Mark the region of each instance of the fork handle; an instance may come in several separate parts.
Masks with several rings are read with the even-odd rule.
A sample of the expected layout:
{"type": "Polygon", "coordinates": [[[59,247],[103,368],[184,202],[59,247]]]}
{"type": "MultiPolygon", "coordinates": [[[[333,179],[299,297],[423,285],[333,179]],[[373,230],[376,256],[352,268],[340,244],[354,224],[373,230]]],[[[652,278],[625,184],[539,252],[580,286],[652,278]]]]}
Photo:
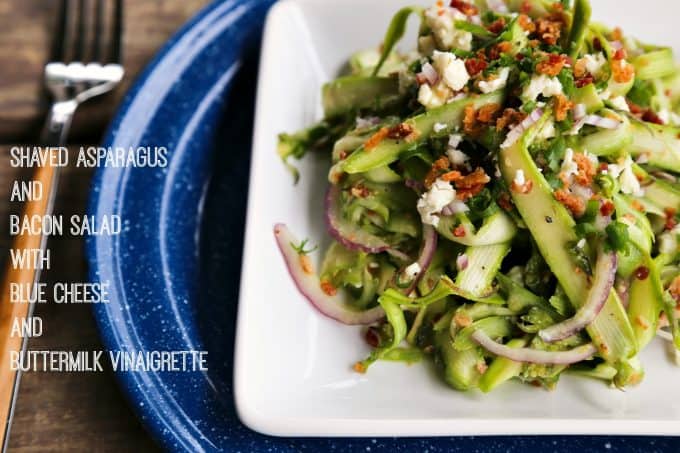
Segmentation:
{"type": "MultiPolygon", "coordinates": [[[[14,269],[9,259],[0,294],[0,429],[2,429],[0,447],[3,453],[7,448],[14,406],[18,391],[20,372],[11,369],[10,364],[11,356],[27,348],[27,338],[11,337],[13,321],[27,319],[33,315],[35,304],[24,301],[20,303],[11,303],[11,284],[15,283],[25,287],[40,282],[41,269],[14,269]]],[[[54,102],[51,109],[42,135],[43,143],[53,146],[60,146],[65,144],[74,111],[77,106],[75,101],[54,102]]],[[[23,216],[47,216],[52,214],[56,195],[59,176],[59,168],[48,165],[35,170],[33,181],[38,181],[48,190],[42,199],[27,201],[24,206],[23,216]]],[[[43,234],[22,233],[14,238],[12,248],[20,254],[22,250],[37,249],[46,250],[47,237],[43,234]]],[[[35,284],[31,289],[34,297],[35,284]]]]}

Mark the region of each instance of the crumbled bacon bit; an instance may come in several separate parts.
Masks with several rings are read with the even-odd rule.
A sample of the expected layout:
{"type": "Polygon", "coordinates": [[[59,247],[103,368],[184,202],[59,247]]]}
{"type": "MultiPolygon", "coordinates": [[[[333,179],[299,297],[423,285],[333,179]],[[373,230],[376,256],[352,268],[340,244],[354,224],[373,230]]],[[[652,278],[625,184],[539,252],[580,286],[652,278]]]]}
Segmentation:
{"type": "Polygon", "coordinates": [[[664,123],[662,119],[652,110],[648,109],[643,112],[641,118],[643,121],[653,123],[659,125],[664,125],[664,123]]]}
{"type": "Polygon", "coordinates": [[[299,257],[300,264],[302,269],[305,274],[311,275],[314,273],[314,269],[311,260],[308,255],[300,254],[299,257]]]}
{"type": "Polygon", "coordinates": [[[497,119],[496,123],[496,127],[497,131],[503,131],[507,127],[512,125],[517,124],[524,120],[526,117],[526,113],[510,108],[506,108],[501,116],[497,119]]]}
{"type": "Polygon", "coordinates": [[[602,51],[602,44],[599,38],[598,39],[597,37],[593,39],[593,46],[596,51],[602,51]]]}
{"type": "Polygon", "coordinates": [[[483,71],[489,66],[485,59],[477,58],[470,58],[465,61],[465,66],[470,76],[474,77],[483,71]]]}
{"type": "Polygon", "coordinates": [[[528,44],[529,44],[529,46],[533,48],[537,48],[540,44],[540,41],[536,39],[531,39],[528,44]]]}
{"type": "Polygon", "coordinates": [[[490,177],[486,173],[483,168],[477,167],[473,172],[460,178],[455,181],[455,185],[457,189],[470,189],[475,187],[479,185],[484,185],[490,182],[490,177]]]}
{"type": "Polygon", "coordinates": [[[463,128],[466,133],[471,134],[478,132],[477,129],[477,124],[476,113],[475,108],[473,104],[470,104],[465,107],[464,112],[463,124],[463,128]]]}
{"type": "Polygon", "coordinates": [[[579,78],[575,78],[575,86],[578,88],[583,88],[583,87],[594,83],[594,77],[589,73],[584,76],[579,78]]]}
{"type": "Polygon", "coordinates": [[[414,130],[412,126],[406,123],[401,123],[389,129],[387,136],[392,139],[402,139],[412,134],[414,130]]]}
{"type": "Polygon", "coordinates": [[[454,316],[454,321],[458,327],[467,327],[471,325],[473,321],[472,320],[466,313],[462,312],[456,312],[454,316]]]}
{"type": "Polygon", "coordinates": [[[605,200],[600,207],[600,214],[603,216],[607,217],[612,215],[615,209],[615,206],[613,202],[609,200],[605,200]]]}
{"type": "Polygon", "coordinates": [[[618,83],[626,83],[631,81],[635,75],[635,71],[633,66],[629,64],[624,60],[616,60],[612,62],[611,67],[613,75],[614,80],[618,83]]]}
{"type": "Polygon", "coordinates": [[[468,16],[473,16],[478,14],[479,12],[478,8],[472,4],[461,0],[451,0],[450,5],[453,8],[457,9],[464,14],[468,16]]]}
{"type": "Polygon", "coordinates": [[[492,47],[489,51],[489,60],[497,60],[503,54],[509,53],[512,49],[512,44],[508,41],[502,41],[492,47]]]}
{"type": "Polygon", "coordinates": [[[644,212],[644,206],[637,200],[633,200],[631,203],[632,208],[640,212],[644,212]]]}
{"type": "Polygon", "coordinates": [[[360,362],[358,362],[354,364],[353,368],[355,372],[363,374],[366,373],[366,367],[360,362]]]}
{"type": "Polygon", "coordinates": [[[559,20],[555,20],[557,15],[552,14],[545,18],[540,18],[536,20],[536,32],[540,40],[549,45],[556,45],[561,36],[563,21],[560,14],[559,20]]]}
{"type": "Polygon", "coordinates": [[[644,280],[648,278],[650,271],[651,270],[647,267],[645,266],[641,266],[636,269],[634,273],[635,277],[639,280],[644,280]]]}
{"type": "Polygon", "coordinates": [[[380,343],[380,336],[377,328],[371,326],[366,330],[365,337],[366,342],[372,347],[375,348],[379,347],[380,343]]]}
{"type": "Polygon", "coordinates": [[[502,192],[504,193],[501,193],[497,201],[499,206],[504,210],[508,212],[512,211],[513,207],[512,201],[510,195],[506,192],[502,192]]]}
{"type": "Polygon", "coordinates": [[[524,14],[528,14],[531,12],[532,8],[531,2],[528,0],[523,0],[522,5],[521,3],[520,11],[524,14]]]}
{"type": "Polygon", "coordinates": [[[536,71],[541,74],[543,74],[554,77],[558,75],[561,71],[566,63],[566,57],[563,55],[552,53],[547,55],[547,59],[545,59],[539,62],[536,67],[536,71]]]}
{"type": "Polygon", "coordinates": [[[464,201],[480,193],[486,185],[491,179],[481,167],[478,167],[471,173],[453,182],[457,192],[457,198],[464,201]]]}
{"type": "Polygon", "coordinates": [[[434,162],[427,175],[426,175],[424,183],[425,187],[429,189],[432,185],[439,177],[443,171],[450,168],[450,162],[448,158],[444,156],[442,156],[434,162]]]}
{"type": "Polygon", "coordinates": [[[374,134],[365,142],[364,147],[367,152],[373,149],[378,146],[380,142],[387,138],[390,130],[388,127],[383,127],[374,134]]]}
{"type": "Polygon", "coordinates": [[[582,59],[578,59],[574,65],[574,74],[575,78],[581,78],[585,76],[588,74],[587,67],[587,60],[584,58],[580,58],[582,59]]]}
{"type": "Polygon", "coordinates": [[[466,232],[465,227],[461,224],[454,228],[452,232],[453,232],[454,237],[458,237],[459,238],[464,237],[466,236],[466,232]]]}
{"type": "Polygon", "coordinates": [[[482,106],[477,112],[477,120],[482,123],[487,124],[493,123],[497,118],[501,108],[499,104],[494,103],[490,103],[482,106]]]}
{"type": "Polygon", "coordinates": [[[338,154],[339,160],[345,160],[349,154],[349,151],[347,150],[341,150],[338,154]]]}
{"type": "Polygon", "coordinates": [[[581,217],[585,212],[585,205],[584,201],[580,198],[572,194],[568,190],[560,189],[555,192],[555,196],[557,200],[570,210],[575,217],[581,217]]]}
{"type": "Polygon", "coordinates": [[[614,60],[623,60],[627,58],[627,53],[625,49],[623,48],[616,50],[613,57],[614,60]]]}
{"type": "Polygon", "coordinates": [[[641,115],[643,114],[645,110],[641,107],[630,100],[626,98],[626,101],[629,108],[632,114],[637,115],[641,115]]]}
{"type": "Polygon", "coordinates": [[[488,31],[489,31],[495,34],[499,34],[505,27],[506,23],[505,19],[501,17],[486,27],[488,31]]]}
{"type": "Polygon", "coordinates": [[[639,326],[644,330],[647,330],[650,326],[649,322],[641,315],[638,315],[635,319],[635,323],[639,326]]]}
{"type": "Polygon", "coordinates": [[[671,208],[666,208],[664,211],[666,216],[665,227],[665,229],[669,231],[673,229],[677,226],[678,222],[675,218],[677,212],[675,209],[671,208]]]}
{"type": "Polygon", "coordinates": [[[536,30],[536,26],[532,19],[526,14],[521,14],[518,18],[518,22],[520,26],[523,30],[528,32],[533,34],[536,30]]]}
{"type": "Polygon", "coordinates": [[[680,276],[678,276],[674,278],[669,287],[669,292],[670,294],[679,305],[680,303],[680,276]]]}
{"type": "Polygon", "coordinates": [[[525,195],[531,192],[533,188],[533,181],[531,180],[527,180],[521,185],[517,184],[517,182],[513,180],[511,186],[511,190],[516,193],[524,194],[525,195]]]}
{"type": "Polygon", "coordinates": [[[477,362],[476,367],[477,371],[482,375],[485,374],[488,369],[488,365],[483,360],[479,360],[481,361],[477,362]]]}
{"type": "Polygon", "coordinates": [[[335,296],[337,293],[337,288],[330,282],[326,280],[322,280],[320,284],[320,286],[322,290],[326,295],[331,296],[335,296]]]}
{"type": "Polygon", "coordinates": [[[576,153],[572,156],[578,168],[578,172],[575,176],[575,181],[579,184],[585,186],[590,186],[591,183],[597,172],[591,160],[582,153],[576,153]]]}
{"type": "Polygon", "coordinates": [[[574,108],[574,103],[568,99],[564,94],[558,94],[554,99],[555,117],[557,121],[562,121],[566,120],[569,111],[574,108]]]}
{"type": "Polygon", "coordinates": [[[369,196],[370,194],[370,190],[362,184],[360,183],[350,188],[350,192],[354,197],[359,198],[365,198],[369,196]]]}
{"type": "Polygon", "coordinates": [[[441,179],[447,182],[452,182],[460,179],[464,176],[458,171],[453,170],[455,171],[452,171],[448,172],[441,176],[441,179]]]}

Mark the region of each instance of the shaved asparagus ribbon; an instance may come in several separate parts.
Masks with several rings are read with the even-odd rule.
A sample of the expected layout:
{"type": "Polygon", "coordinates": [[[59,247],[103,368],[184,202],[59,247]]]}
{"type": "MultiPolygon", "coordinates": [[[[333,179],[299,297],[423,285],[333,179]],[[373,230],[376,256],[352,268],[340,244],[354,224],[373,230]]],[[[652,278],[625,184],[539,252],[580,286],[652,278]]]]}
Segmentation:
{"type": "Polygon", "coordinates": [[[600,251],[596,264],[594,281],[590,290],[586,301],[577,312],[575,316],[571,318],[542,330],[538,332],[539,337],[545,342],[550,343],[565,339],[575,334],[588,326],[596,319],[606,302],[613,287],[616,275],[617,265],[617,258],[616,253],[600,251]]]}
{"type": "Polygon", "coordinates": [[[276,241],[284,259],[288,270],[295,284],[300,292],[319,312],[328,317],[347,325],[370,325],[385,317],[385,312],[381,306],[363,311],[354,310],[346,305],[340,291],[334,295],[330,295],[323,291],[318,275],[310,268],[310,264],[305,262],[306,255],[300,253],[294,246],[300,242],[293,235],[285,224],[275,224],[274,231],[276,241]]]}
{"type": "Polygon", "coordinates": [[[340,190],[338,186],[331,185],[326,193],[325,206],[325,217],[327,229],[330,235],[341,244],[345,247],[351,250],[359,250],[368,253],[375,254],[385,252],[389,253],[396,258],[405,262],[409,260],[408,255],[392,247],[380,238],[367,232],[345,220],[340,210],[340,190]]]}
{"type": "Polygon", "coordinates": [[[481,330],[477,330],[472,335],[472,339],[485,349],[490,352],[498,356],[506,358],[516,362],[542,364],[567,365],[579,362],[590,358],[597,352],[597,348],[591,343],[578,347],[568,351],[545,351],[528,348],[512,348],[496,342],[481,330]]]}

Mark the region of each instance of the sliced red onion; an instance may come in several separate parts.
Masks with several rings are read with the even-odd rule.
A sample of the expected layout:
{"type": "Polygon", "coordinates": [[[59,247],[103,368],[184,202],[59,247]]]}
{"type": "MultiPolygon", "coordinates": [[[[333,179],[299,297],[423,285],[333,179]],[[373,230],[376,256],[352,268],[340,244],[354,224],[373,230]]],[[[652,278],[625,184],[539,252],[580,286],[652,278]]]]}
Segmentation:
{"type": "Polygon", "coordinates": [[[587,115],[584,119],[584,123],[590,125],[601,128],[606,129],[615,129],[619,127],[622,123],[619,121],[609,118],[604,117],[597,115],[587,115]]]}
{"type": "Polygon", "coordinates": [[[478,15],[474,15],[469,18],[470,22],[476,25],[482,26],[482,21],[480,16],[478,15]]]}
{"type": "Polygon", "coordinates": [[[422,76],[427,82],[430,86],[436,85],[439,80],[439,75],[435,68],[428,62],[422,65],[421,71],[418,75],[422,76]]]}
{"type": "Polygon", "coordinates": [[[657,178],[660,179],[674,183],[678,183],[678,178],[671,174],[670,173],[658,170],[654,170],[656,171],[651,171],[650,173],[657,178]]]}
{"type": "Polygon", "coordinates": [[[418,283],[429,267],[436,251],[438,239],[438,235],[435,229],[430,225],[425,225],[424,223],[422,232],[423,238],[421,248],[417,262],[420,270],[410,283],[409,286],[405,292],[408,296],[415,289],[418,283]]]}
{"type": "Polygon", "coordinates": [[[509,131],[504,142],[501,144],[501,148],[508,148],[512,146],[517,142],[524,132],[537,122],[539,121],[543,114],[543,110],[540,108],[536,108],[531,114],[520,123],[509,131]]]}
{"type": "Polygon", "coordinates": [[[624,47],[622,42],[617,40],[616,41],[612,41],[610,44],[613,49],[615,50],[619,50],[623,48],[624,47]]]}
{"type": "Polygon", "coordinates": [[[504,0],[487,0],[487,4],[488,8],[494,12],[502,14],[506,14],[510,12],[509,11],[506,4],[504,0]]]}
{"type": "Polygon", "coordinates": [[[408,261],[409,257],[404,253],[395,249],[378,237],[367,232],[345,220],[341,212],[340,203],[340,191],[339,187],[335,185],[331,185],[327,192],[325,202],[325,217],[327,229],[329,233],[334,239],[347,248],[351,250],[360,250],[365,252],[374,254],[386,252],[398,259],[402,261],[408,261]]]}
{"type": "Polygon", "coordinates": [[[616,253],[600,251],[597,260],[594,271],[594,280],[587,297],[586,301],[572,318],[566,320],[538,332],[539,337],[544,341],[550,343],[565,339],[577,333],[592,323],[596,318],[604,306],[609,297],[615,281],[617,266],[617,258],[616,253]]]}
{"type": "Polygon", "coordinates": [[[449,216],[462,213],[469,211],[469,207],[461,200],[455,200],[441,210],[444,216],[449,216]]]}
{"type": "Polygon", "coordinates": [[[590,358],[597,352],[596,347],[591,343],[578,347],[568,351],[544,351],[528,348],[512,348],[494,341],[485,333],[481,330],[477,330],[472,335],[472,339],[489,352],[516,362],[527,363],[561,365],[567,365],[577,363],[590,358]]]}
{"type": "Polygon", "coordinates": [[[456,266],[458,271],[463,271],[468,268],[469,263],[469,259],[467,255],[465,254],[461,254],[457,256],[456,262],[456,266]]]}
{"type": "Polygon", "coordinates": [[[320,279],[316,273],[305,267],[302,259],[307,257],[300,254],[294,247],[298,242],[285,224],[275,224],[274,231],[276,241],[284,259],[288,270],[295,284],[302,295],[319,311],[326,316],[347,325],[366,325],[374,323],[383,318],[385,314],[383,309],[379,306],[365,311],[356,311],[348,307],[339,293],[332,296],[327,294],[322,290],[320,279]]]}

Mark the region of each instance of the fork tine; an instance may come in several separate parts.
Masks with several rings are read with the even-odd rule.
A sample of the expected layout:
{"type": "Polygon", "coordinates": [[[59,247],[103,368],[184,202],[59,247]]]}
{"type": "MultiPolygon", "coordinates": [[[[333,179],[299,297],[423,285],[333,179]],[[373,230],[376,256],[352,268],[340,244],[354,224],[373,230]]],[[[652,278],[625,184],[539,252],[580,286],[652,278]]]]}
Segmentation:
{"type": "Polygon", "coordinates": [[[75,61],[81,62],[85,59],[86,25],[86,15],[85,0],[77,0],[77,9],[74,44],[72,60],[75,61]]]}
{"type": "Polygon", "coordinates": [[[96,62],[101,60],[101,53],[103,29],[104,0],[95,0],[95,20],[93,42],[92,56],[92,60],[96,62]]]}
{"type": "Polygon", "coordinates": [[[59,8],[58,18],[55,29],[54,39],[52,43],[52,48],[50,56],[50,61],[54,62],[63,61],[65,57],[65,51],[67,28],[67,21],[69,6],[69,0],[61,0],[59,8]]]}
{"type": "Polygon", "coordinates": [[[112,63],[122,64],[122,52],[123,26],[123,0],[114,0],[114,9],[113,30],[111,38],[112,43],[111,58],[112,63]]]}

